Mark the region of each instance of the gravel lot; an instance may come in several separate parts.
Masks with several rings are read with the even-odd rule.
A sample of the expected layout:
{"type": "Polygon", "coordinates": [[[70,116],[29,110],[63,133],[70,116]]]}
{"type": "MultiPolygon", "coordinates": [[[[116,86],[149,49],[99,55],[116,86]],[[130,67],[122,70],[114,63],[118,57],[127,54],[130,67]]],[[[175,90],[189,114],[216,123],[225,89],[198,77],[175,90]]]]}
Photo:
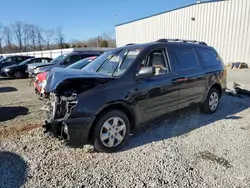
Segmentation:
{"type": "MultiPolygon", "coordinates": [[[[29,79],[19,80],[8,80],[0,78],[0,183],[0,187],[93,187],[202,187],[250,187],[250,122],[250,97],[238,98],[225,95],[222,100],[218,112],[213,115],[201,114],[197,108],[182,110],[175,114],[159,125],[153,125],[145,129],[137,131],[132,135],[128,146],[122,151],[114,154],[94,153],[89,145],[81,149],[64,148],[63,143],[55,139],[44,135],[41,128],[30,129],[42,125],[43,115],[40,110],[43,103],[34,93],[33,87],[29,85],[29,79]]],[[[238,81],[245,89],[250,89],[250,70],[228,70],[228,85],[232,86],[233,81],[238,81]]]]}

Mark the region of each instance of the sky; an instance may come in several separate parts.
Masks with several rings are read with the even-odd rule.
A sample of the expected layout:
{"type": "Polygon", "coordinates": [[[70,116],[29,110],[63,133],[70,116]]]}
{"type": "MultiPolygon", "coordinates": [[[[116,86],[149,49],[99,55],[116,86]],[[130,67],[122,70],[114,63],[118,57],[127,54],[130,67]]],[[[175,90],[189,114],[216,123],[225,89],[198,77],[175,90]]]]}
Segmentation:
{"type": "Polygon", "coordinates": [[[1,7],[0,16],[0,24],[7,25],[17,21],[21,21],[26,23],[39,25],[45,29],[52,29],[61,26],[66,40],[68,41],[76,39],[87,40],[85,39],[96,37],[106,32],[115,34],[115,25],[141,18],[147,16],[176,8],[196,2],[196,0],[104,0],[30,0],[0,0],[1,7]]]}

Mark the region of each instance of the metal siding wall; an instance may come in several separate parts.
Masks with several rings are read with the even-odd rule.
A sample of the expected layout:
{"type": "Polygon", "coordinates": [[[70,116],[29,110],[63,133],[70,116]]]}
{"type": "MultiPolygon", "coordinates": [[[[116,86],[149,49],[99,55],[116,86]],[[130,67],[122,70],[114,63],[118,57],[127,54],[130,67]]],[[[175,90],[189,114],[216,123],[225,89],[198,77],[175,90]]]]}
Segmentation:
{"type": "Polygon", "coordinates": [[[225,62],[234,62],[238,61],[250,63],[250,0],[228,0],[230,1],[225,1],[209,3],[203,3],[154,16],[126,24],[122,25],[116,27],[116,32],[117,46],[121,46],[130,43],[140,43],[151,42],[161,38],[177,38],[204,41],[216,48],[221,55],[225,62]],[[191,21],[191,17],[195,17],[195,21],[191,21]]]}

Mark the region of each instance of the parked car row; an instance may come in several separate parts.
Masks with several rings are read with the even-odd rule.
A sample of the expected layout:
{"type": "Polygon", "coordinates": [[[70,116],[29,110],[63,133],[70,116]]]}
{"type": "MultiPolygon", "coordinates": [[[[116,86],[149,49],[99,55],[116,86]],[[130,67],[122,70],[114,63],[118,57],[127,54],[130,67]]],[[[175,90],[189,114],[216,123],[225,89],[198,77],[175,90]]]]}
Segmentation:
{"type": "MultiPolygon", "coordinates": [[[[45,98],[49,96],[49,95],[50,94],[45,92],[45,87],[47,80],[46,80],[48,72],[50,71],[45,71],[47,72],[38,73],[35,77],[34,86],[36,94],[41,95],[39,96],[45,97],[45,98]]],[[[93,56],[91,57],[85,58],[78,61],[66,67],[66,68],[73,69],[81,69],[94,60],[98,56],[93,56]]]]}
{"type": "Polygon", "coordinates": [[[61,55],[54,59],[46,57],[42,57],[36,58],[32,56],[25,56],[19,55],[11,56],[4,58],[3,57],[0,61],[0,75],[18,79],[18,78],[33,77],[39,73],[48,71],[52,69],[54,67],[66,67],[82,59],[93,56],[98,56],[104,52],[101,51],[81,51],[77,52],[73,52],[66,54],[61,55]]]}
{"type": "Polygon", "coordinates": [[[38,62],[42,62],[48,64],[52,59],[53,58],[42,57],[40,58],[30,58],[25,60],[18,64],[8,66],[1,69],[1,76],[6,76],[18,79],[19,78],[21,78],[28,77],[28,73],[27,68],[29,64],[37,63],[38,62]]]}
{"type": "Polygon", "coordinates": [[[98,56],[102,54],[104,52],[98,51],[85,51],[83,52],[73,52],[66,54],[61,55],[56,58],[48,64],[46,63],[42,63],[32,64],[28,66],[28,72],[30,77],[33,77],[39,73],[44,72],[50,71],[52,68],[57,67],[66,67],[82,59],[93,56],[98,56]]]}
{"type": "Polygon", "coordinates": [[[44,57],[35,58],[34,56],[25,56],[18,55],[14,56],[11,56],[4,58],[0,60],[0,70],[1,68],[0,75],[2,76],[6,76],[14,78],[23,78],[28,76],[27,69],[28,64],[30,64],[40,62],[48,63],[49,62],[53,59],[52,58],[44,57]]]}
{"type": "MultiPolygon", "coordinates": [[[[226,87],[226,69],[221,58],[215,49],[202,42],[178,40],[161,39],[155,42],[144,44],[131,44],[105,52],[90,62],[81,69],[64,68],[55,66],[48,72],[40,74],[37,77],[34,85],[38,90],[38,85],[42,87],[43,93],[49,97],[45,107],[48,117],[44,123],[45,132],[50,132],[55,136],[63,138],[67,141],[67,145],[75,147],[81,147],[87,143],[93,144],[96,150],[104,152],[114,152],[119,150],[127,143],[130,132],[134,129],[140,128],[154,121],[160,121],[161,118],[174,111],[196,104],[200,105],[203,112],[210,113],[215,113],[218,108],[221,97],[226,87]]],[[[67,62],[63,56],[59,62],[67,62]]],[[[78,63],[71,65],[77,67],[78,63]]]]}

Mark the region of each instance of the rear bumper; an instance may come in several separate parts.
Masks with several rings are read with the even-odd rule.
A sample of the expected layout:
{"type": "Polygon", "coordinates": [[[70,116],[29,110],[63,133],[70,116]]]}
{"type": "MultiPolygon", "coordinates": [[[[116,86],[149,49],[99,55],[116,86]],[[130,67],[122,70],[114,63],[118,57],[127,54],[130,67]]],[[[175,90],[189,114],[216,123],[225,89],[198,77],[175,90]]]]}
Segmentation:
{"type": "Polygon", "coordinates": [[[80,118],[68,119],[62,122],[52,122],[46,121],[44,126],[43,126],[45,129],[45,133],[48,132],[52,133],[53,136],[66,140],[66,145],[72,147],[76,148],[80,148],[81,147],[87,143],[90,129],[92,120],[93,120],[93,117],[82,117],[84,118],[80,118]]]}

